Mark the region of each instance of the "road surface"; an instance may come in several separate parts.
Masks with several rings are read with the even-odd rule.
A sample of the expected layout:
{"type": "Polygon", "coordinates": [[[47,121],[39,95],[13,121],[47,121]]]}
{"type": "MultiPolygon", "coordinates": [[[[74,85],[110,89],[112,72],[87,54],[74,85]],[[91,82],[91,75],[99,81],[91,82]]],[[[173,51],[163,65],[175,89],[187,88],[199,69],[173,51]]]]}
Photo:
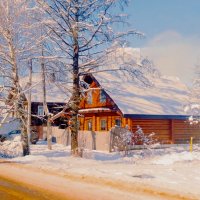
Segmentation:
{"type": "Polygon", "coordinates": [[[176,194],[169,191],[159,190],[155,188],[151,188],[145,185],[132,184],[119,181],[115,181],[99,177],[80,176],[72,174],[67,174],[61,175],[54,172],[46,171],[34,168],[31,168],[24,165],[0,160],[0,200],[16,200],[20,199],[31,200],[44,200],[48,199],[55,200],[120,200],[196,200],[196,198],[189,196],[183,196],[180,194],[176,194]]]}

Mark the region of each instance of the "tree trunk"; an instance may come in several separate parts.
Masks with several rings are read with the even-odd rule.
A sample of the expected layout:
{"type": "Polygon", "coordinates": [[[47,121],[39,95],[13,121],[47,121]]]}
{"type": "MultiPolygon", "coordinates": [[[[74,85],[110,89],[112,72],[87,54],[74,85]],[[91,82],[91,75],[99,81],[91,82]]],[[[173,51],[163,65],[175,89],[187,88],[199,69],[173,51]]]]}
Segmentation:
{"type": "Polygon", "coordinates": [[[13,61],[13,67],[12,65],[13,73],[13,88],[12,92],[13,94],[14,112],[14,116],[15,118],[20,120],[21,128],[21,137],[23,152],[23,156],[29,155],[30,153],[28,138],[27,129],[27,118],[26,109],[24,103],[26,100],[25,96],[22,92],[21,94],[21,88],[19,82],[18,68],[17,63],[15,50],[13,46],[11,40],[9,43],[9,47],[12,63],[13,61]]]}
{"type": "Polygon", "coordinates": [[[79,155],[78,146],[78,115],[80,100],[79,80],[79,72],[78,61],[79,57],[78,52],[78,46],[75,46],[74,50],[73,67],[73,85],[72,102],[72,119],[71,136],[71,147],[72,155],[77,156],[79,155]]]}
{"type": "MultiPolygon", "coordinates": [[[[72,102],[72,106],[71,104],[72,112],[72,116],[71,121],[72,119],[71,134],[71,151],[72,155],[76,156],[80,156],[79,152],[78,139],[78,132],[79,128],[78,121],[78,116],[80,100],[80,96],[79,79],[79,51],[78,32],[78,20],[79,22],[78,16],[79,18],[78,11],[78,6],[77,6],[75,10],[75,25],[72,33],[73,35],[74,44],[73,55],[73,83],[72,102]]],[[[79,1],[75,1],[77,5],[78,5],[78,2],[79,1]]]]}
{"type": "MultiPolygon", "coordinates": [[[[47,141],[48,149],[51,150],[52,148],[51,139],[52,141],[51,134],[51,126],[49,112],[46,99],[46,86],[45,71],[45,66],[43,61],[42,60],[41,66],[42,70],[42,74],[43,88],[43,106],[45,113],[45,114],[47,117],[47,141]]],[[[43,53],[42,51],[42,55],[43,57],[43,53]]]]}
{"type": "Polygon", "coordinates": [[[27,129],[27,124],[26,126],[27,119],[27,115],[25,115],[25,106],[24,104],[25,100],[26,100],[24,95],[20,95],[19,99],[18,108],[19,117],[21,122],[21,137],[23,152],[23,156],[29,155],[30,153],[29,143],[27,129]]]}
{"type": "Polygon", "coordinates": [[[21,131],[22,129],[21,137],[23,152],[23,156],[30,155],[30,151],[29,144],[28,139],[29,141],[28,137],[27,130],[26,126],[22,125],[21,131]]]}
{"type": "Polygon", "coordinates": [[[51,150],[52,150],[52,132],[51,121],[49,116],[48,114],[47,123],[47,141],[48,149],[51,150]]]}
{"type": "Polygon", "coordinates": [[[28,101],[28,113],[27,126],[28,142],[30,146],[31,127],[31,94],[32,78],[32,60],[30,60],[29,65],[29,86],[28,101]]]}

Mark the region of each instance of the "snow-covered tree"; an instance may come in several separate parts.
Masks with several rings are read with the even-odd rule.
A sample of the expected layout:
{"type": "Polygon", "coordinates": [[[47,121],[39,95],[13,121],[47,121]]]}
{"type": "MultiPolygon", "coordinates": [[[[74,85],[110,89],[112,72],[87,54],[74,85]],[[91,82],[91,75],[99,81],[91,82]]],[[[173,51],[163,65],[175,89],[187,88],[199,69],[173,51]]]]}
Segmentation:
{"type": "Polygon", "coordinates": [[[151,150],[152,146],[158,145],[159,143],[156,137],[155,138],[155,133],[144,133],[141,127],[139,126],[137,126],[137,130],[134,132],[130,131],[128,127],[128,126],[125,128],[114,126],[111,130],[111,151],[125,151],[125,155],[127,155],[128,151],[135,147],[133,146],[136,145],[142,145],[146,148],[151,150]]]}
{"type": "Polygon", "coordinates": [[[132,138],[132,145],[143,145],[147,147],[150,147],[155,144],[158,143],[156,136],[155,138],[155,134],[154,132],[150,133],[146,134],[148,133],[145,134],[140,126],[137,126],[137,130],[133,133],[132,138]]]}
{"type": "Polygon", "coordinates": [[[0,3],[0,75],[2,78],[3,86],[2,86],[4,94],[5,94],[3,99],[6,104],[9,105],[8,114],[12,113],[13,117],[20,119],[22,131],[21,138],[22,138],[23,154],[24,156],[29,154],[29,150],[27,130],[26,124],[27,116],[27,112],[25,108],[25,96],[20,85],[20,71],[27,69],[27,60],[30,56],[30,53],[33,47],[32,39],[33,39],[31,31],[29,31],[32,24],[30,23],[29,19],[30,15],[28,11],[30,6],[26,0],[1,0],[0,3]]]}
{"type": "Polygon", "coordinates": [[[200,119],[200,86],[200,67],[198,64],[195,69],[195,76],[193,80],[192,86],[191,87],[189,97],[189,101],[187,102],[185,102],[185,106],[184,109],[186,114],[190,115],[190,117],[188,119],[191,125],[194,125],[199,123],[200,119]]]}
{"type": "Polygon", "coordinates": [[[71,133],[71,149],[73,155],[78,155],[78,117],[79,105],[81,97],[80,82],[80,77],[90,73],[96,73],[100,71],[113,70],[119,70],[135,78],[137,78],[145,82],[146,80],[144,74],[143,67],[139,64],[131,60],[131,62],[124,62],[114,67],[110,68],[112,59],[109,59],[113,52],[124,44],[126,36],[134,34],[141,35],[140,33],[134,30],[128,31],[124,31],[126,23],[126,15],[119,13],[121,8],[128,3],[128,0],[58,0],[36,0],[38,8],[45,13],[42,22],[47,29],[47,34],[51,42],[50,48],[59,60],[64,63],[65,69],[71,77],[72,86],[72,97],[68,106],[70,107],[72,115],[71,122],[72,120],[71,133]]]}

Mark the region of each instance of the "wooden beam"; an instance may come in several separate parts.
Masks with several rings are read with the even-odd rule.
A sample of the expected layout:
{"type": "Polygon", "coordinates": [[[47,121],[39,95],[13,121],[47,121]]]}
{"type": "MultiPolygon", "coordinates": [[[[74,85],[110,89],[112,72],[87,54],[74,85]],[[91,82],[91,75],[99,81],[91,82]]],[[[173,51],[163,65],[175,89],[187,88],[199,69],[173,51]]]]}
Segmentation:
{"type": "Polygon", "coordinates": [[[83,122],[83,132],[85,129],[85,117],[84,115],[83,122]]]}
{"type": "Polygon", "coordinates": [[[111,126],[114,127],[115,125],[115,117],[113,115],[111,118],[111,126]]]}
{"type": "Polygon", "coordinates": [[[125,127],[126,125],[126,118],[122,118],[122,127],[125,127]]]}
{"type": "Polygon", "coordinates": [[[92,131],[96,131],[96,117],[95,114],[92,118],[92,131]]]}
{"type": "Polygon", "coordinates": [[[170,139],[172,144],[176,143],[175,142],[174,137],[174,121],[172,118],[170,121],[170,139]]]}
{"type": "Polygon", "coordinates": [[[108,125],[109,127],[108,120],[108,116],[106,116],[106,126],[107,124],[106,131],[110,130],[109,129],[108,125]]]}
{"type": "Polygon", "coordinates": [[[96,117],[97,123],[96,122],[97,126],[96,130],[99,131],[100,131],[100,118],[98,117],[96,117]]]}
{"type": "Polygon", "coordinates": [[[129,117],[128,122],[129,130],[132,130],[132,121],[129,117]]]}
{"type": "Polygon", "coordinates": [[[112,126],[112,117],[110,116],[108,116],[108,123],[107,121],[108,125],[108,130],[110,130],[112,126]]]}

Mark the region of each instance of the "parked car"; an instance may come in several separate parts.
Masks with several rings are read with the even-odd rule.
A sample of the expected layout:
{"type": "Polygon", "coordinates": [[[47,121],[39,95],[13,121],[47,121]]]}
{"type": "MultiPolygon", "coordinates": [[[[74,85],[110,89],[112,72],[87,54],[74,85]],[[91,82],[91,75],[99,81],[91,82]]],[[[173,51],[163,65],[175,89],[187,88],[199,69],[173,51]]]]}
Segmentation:
{"type": "MultiPolygon", "coordinates": [[[[14,130],[6,134],[0,135],[0,142],[4,142],[6,140],[13,139],[14,136],[19,135],[21,134],[21,130],[14,130]]],[[[30,136],[30,140],[31,144],[36,144],[39,139],[39,138],[38,134],[36,130],[32,129],[31,132],[30,136]]]]}
{"type": "Polygon", "coordinates": [[[3,142],[7,140],[12,140],[14,136],[15,138],[16,135],[20,135],[21,133],[21,131],[19,130],[13,130],[8,133],[0,134],[0,142],[3,142]]]}
{"type": "Polygon", "coordinates": [[[6,135],[12,136],[10,135],[17,135],[21,134],[21,131],[19,130],[14,130],[10,132],[6,135]]]}

